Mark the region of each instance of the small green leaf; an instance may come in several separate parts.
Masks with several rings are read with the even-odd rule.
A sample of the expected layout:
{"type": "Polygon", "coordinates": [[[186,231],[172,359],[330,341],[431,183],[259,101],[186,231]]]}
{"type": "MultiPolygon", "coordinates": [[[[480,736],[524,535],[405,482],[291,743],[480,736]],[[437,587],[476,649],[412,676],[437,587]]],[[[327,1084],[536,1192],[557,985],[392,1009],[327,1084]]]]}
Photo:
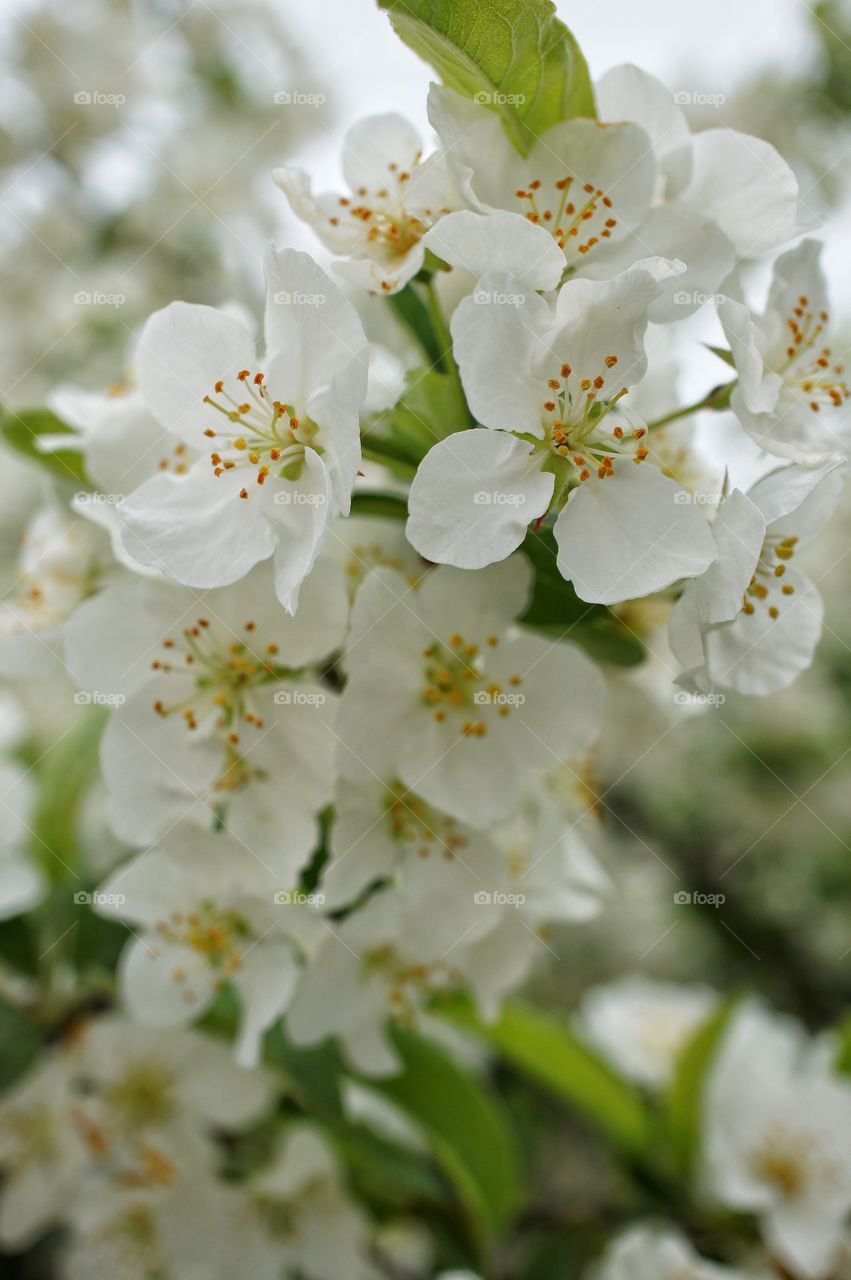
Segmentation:
{"type": "Polygon", "coordinates": [[[434,330],[428,307],[412,283],[410,283],[397,293],[388,295],[387,300],[397,317],[413,336],[428,359],[431,367],[439,367],[442,363],[444,354],[434,330]]]}
{"type": "Polygon", "coordinates": [[[388,1079],[369,1082],[370,1088],[382,1094],[412,1118],[421,1129],[435,1157],[457,1189],[481,1238],[492,1239],[506,1226],[518,1206],[521,1192],[517,1147],[508,1116],[492,1093],[433,1042],[397,1028],[392,1037],[405,1067],[401,1073],[388,1079]]]}
{"type": "Polygon", "coordinates": [[[446,1206],[450,1198],[450,1187],[425,1160],[423,1156],[360,1123],[353,1123],[331,1132],[335,1144],[350,1170],[359,1191],[380,1203],[385,1209],[389,1205],[397,1209],[410,1209],[414,1206],[428,1204],[446,1206]]]}
{"type": "Polygon", "coordinates": [[[36,1027],[18,1010],[4,1000],[0,1000],[0,1091],[9,1088],[27,1069],[35,1059],[41,1047],[41,1037],[36,1027]]]}
{"type": "Polygon", "coordinates": [[[369,492],[359,491],[352,496],[351,511],[352,516],[360,516],[381,517],[406,521],[408,513],[406,500],[403,496],[388,492],[373,491],[369,492]]]}
{"type": "Polygon", "coordinates": [[[342,1125],[345,1119],[340,1094],[340,1084],[343,1068],[338,1052],[330,1041],[311,1048],[298,1048],[287,1039],[279,1023],[267,1034],[265,1042],[266,1058],[269,1063],[284,1071],[298,1100],[308,1112],[324,1123],[334,1126],[342,1125]]]}
{"type": "Polygon", "coordinates": [[[557,545],[551,528],[543,526],[539,529],[530,529],[521,548],[531,561],[535,570],[535,579],[530,603],[520,620],[525,626],[551,639],[561,639],[578,644],[593,658],[620,666],[639,665],[645,658],[644,644],[604,605],[590,604],[579,599],[570,583],[561,576],[557,567],[557,545]]]}
{"type": "Polygon", "coordinates": [[[67,434],[74,440],[80,439],[72,429],[48,409],[40,408],[14,410],[4,406],[0,410],[0,434],[5,442],[21,454],[61,479],[91,487],[86,476],[83,455],[77,450],[60,450],[42,451],[38,446],[39,436],[62,435],[67,434]]]}
{"type": "Polygon", "coordinates": [[[458,380],[450,375],[431,370],[416,369],[409,374],[407,388],[395,405],[376,416],[373,424],[381,432],[381,438],[393,443],[409,457],[415,457],[418,463],[437,442],[471,425],[468,409],[458,380]]]}
{"type": "Polygon", "coordinates": [[[692,1169],[699,1150],[703,1100],[707,1075],[741,997],[734,995],[723,1001],[713,1013],[698,1029],[680,1054],[666,1100],[666,1107],[673,1151],[677,1167],[683,1176],[688,1175],[692,1169]]]}
{"type": "Polygon", "coordinates": [[[595,116],[593,89],[587,64],[572,33],[557,17],[552,0],[379,0],[401,39],[436,70],[446,85],[469,98],[474,98],[499,113],[510,140],[521,153],[526,155],[535,141],[551,126],[572,116],[595,116]]]}
{"type": "Polygon", "coordinates": [[[437,1005],[436,1011],[474,1031],[518,1070],[588,1116],[620,1147],[631,1152],[640,1152],[646,1147],[651,1131],[650,1115],[639,1095],[575,1037],[567,1025],[518,1002],[507,1002],[499,1019],[493,1023],[483,1023],[466,1000],[437,1005]]]}
{"type": "Polygon", "coordinates": [[[707,349],[729,366],[735,368],[735,361],[732,352],[724,348],[717,347],[709,344],[705,344],[707,349]]]}

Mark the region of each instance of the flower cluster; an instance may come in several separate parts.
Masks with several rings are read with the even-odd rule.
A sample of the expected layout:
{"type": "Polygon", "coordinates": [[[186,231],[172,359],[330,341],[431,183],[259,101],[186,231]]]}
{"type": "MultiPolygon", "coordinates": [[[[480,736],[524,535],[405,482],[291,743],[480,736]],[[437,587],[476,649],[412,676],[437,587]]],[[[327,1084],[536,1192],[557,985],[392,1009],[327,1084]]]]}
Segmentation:
{"type": "MultiPolygon", "coordinates": [[[[0,670],[21,679],[63,670],[101,728],[98,778],[109,853],[61,881],[60,896],[90,883],[86,906],[123,942],[107,1014],[89,992],[40,1061],[0,1102],[0,1239],[21,1249],[61,1223],[69,1232],[65,1274],[134,1277],[369,1277],[366,1218],[350,1199],[325,1138],[307,1123],[286,1123],[280,1145],[249,1171],[229,1166],[279,1101],[267,1057],[276,1036],[293,1056],[333,1046],[346,1070],[376,1083],[399,1076],[411,1032],[440,1038],[436,1015],[450,1007],[487,1026],[547,955],[554,930],[574,939],[611,891],[595,778],[611,673],[660,638],[674,684],[696,703],[783,690],[811,663],[822,628],[822,600],[800,554],[838,507],[851,439],[851,394],[832,338],[818,242],[806,238],[796,177],[770,145],[722,127],[694,134],[667,88],[635,67],[618,67],[597,85],[597,114],[555,120],[521,153],[491,103],[440,84],[428,96],[434,151],[396,114],[360,121],[343,146],[344,193],[315,193],[306,173],[282,167],[274,180],[335,261],[331,275],[304,251],[268,246],[263,342],[236,308],[174,302],[150,316],[108,391],[61,384],[49,400],[57,430],[38,434],[43,461],[57,472],[76,450],[82,482],[73,499],[60,484],[26,531],[17,580],[0,614],[0,670]],[[694,406],[671,409],[672,380],[657,375],[660,351],[709,294],[716,300],[727,380],[694,406]],[[704,459],[671,419],[728,408],[760,451],[760,477],[745,491],[730,481],[736,456],[704,459]],[[750,261],[776,256],[765,309],[752,310],[739,287],[750,261]],[[369,342],[367,319],[379,304],[409,328],[391,352],[369,342]],[[378,372],[385,358],[398,389],[389,403],[378,372]],[[427,363],[410,363],[415,339],[427,363]]],[[[835,1272],[851,1198],[851,1086],[837,1075],[834,1049],[752,1004],[736,1012],[705,1084],[697,1187],[706,1204],[754,1217],[761,1236],[739,1269],[701,1259],[684,1237],[651,1221],[619,1234],[598,1265],[598,1280],[735,1280],[776,1262],[793,1280],[825,1280],[835,1272]]],[[[597,1061],[644,1096],[670,1089],[685,1044],[720,1011],[714,990],[656,987],[635,979],[586,993],[575,1027],[597,1061]]],[[[44,872],[20,853],[32,799],[10,763],[0,914],[16,917],[48,896],[44,872]]]]}

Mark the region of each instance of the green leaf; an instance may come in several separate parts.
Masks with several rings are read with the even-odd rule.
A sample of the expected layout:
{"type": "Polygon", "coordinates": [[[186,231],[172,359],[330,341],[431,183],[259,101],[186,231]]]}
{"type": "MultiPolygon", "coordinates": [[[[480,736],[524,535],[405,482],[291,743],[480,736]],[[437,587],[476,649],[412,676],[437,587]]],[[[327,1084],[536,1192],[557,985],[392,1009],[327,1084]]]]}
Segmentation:
{"type": "Polygon", "coordinates": [[[419,462],[436,443],[470,425],[470,417],[459,381],[451,375],[429,370],[417,369],[408,374],[408,386],[396,404],[376,416],[373,423],[381,433],[381,439],[391,443],[419,462]]]}
{"type": "Polygon", "coordinates": [[[448,1185],[416,1152],[360,1123],[353,1123],[331,1133],[335,1144],[350,1170],[360,1192],[379,1203],[383,1208],[408,1209],[415,1205],[439,1205],[446,1207],[451,1194],[448,1185]]]}
{"type": "Polygon", "coordinates": [[[5,1090],[23,1074],[35,1059],[41,1048],[41,1037],[36,1027],[18,1010],[4,1000],[0,1000],[0,1090],[5,1090]]]}
{"type": "Polygon", "coordinates": [[[688,1175],[694,1165],[699,1149],[704,1091],[708,1072],[741,998],[734,994],[722,1002],[709,1018],[699,1027],[679,1056],[674,1075],[666,1097],[666,1108],[672,1147],[678,1171],[684,1176],[688,1175]]]}
{"type": "Polygon", "coordinates": [[[492,1239],[506,1226],[519,1204],[521,1192],[517,1147],[509,1119],[496,1097],[433,1042],[396,1027],[392,1037],[405,1067],[401,1073],[388,1079],[368,1082],[371,1089],[384,1095],[417,1123],[429,1144],[432,1153],[458,1191],[481,1238],[492,1239]]]}
{"type": "Polygon", "coordinates": [[[835,1033],[838,1042],[835,1063],[837,1071],[843,1074],[851,1075],[851,1012],[840,1021],[835,1029],[835,1033]]]}
{"type": "Polygon", "coordinates": [[[340,1094],[340,1079],[343,1073],[343,1066],[337,1050],[330,1041],[311,1048],[300,1048],[292,1045],[279,1023],[265,1036],[266,1061],[284,1071],[298,1100],[310,1114],[327,1124],[334,1126],[342,1125],[345,1119],[340,1094]]]}
{"type": "Polygon", "coordinates": [[[7,407],[0,407],[0,434],[7,444],[21,454],[61,479],[91,487],[86,475],[83,456],[78,450],[62,450],[42,452],[37,445],[40,436],[68,434],[74,441],[79,439],[76,433],[48,409],[40,408],[13,410],[7,407]]]}
{"type": "Polygon", "coordinates": [[[81,862],[78,827],[79,813],[90,785],[96,776],[99,744],[107,713],[103,708],[90,708],[49,749],[41,758],[37,770],[39,793],[32,821],[32,851],[52,881],[57,882],[75,873],[81,862]]]}
{"type": "Polygon", "coordinates": [[[368,492],[359,491],[352,495],[351,514],[357,516],[383,517],[390,519],[406,520],[408,512],[406,497],[394,493],[374,491],[368,492]]]}
{"type": "Polygon", "coordinates": [[[482,1023],[467,1000],[437,1005],[437,1012],[474,1031],[518,1070],[588,1116],[620,1147],[630,1152],[642,1152],[652,1132],[650,1116],[640,1096],[576,1038],[564,1023],[518,1002],[508,1002],[496,1023],[482,1023]]]}
{"type": "Polygon", "coordinates": [[[522,154],[527,154],[535,140],[554,124],[577,115],[595,116],[593,90],[586,62],[573,35],[557,17],[552,0],[380,0],[400,38],[437,71],[446,85],[469,98],[473,97],[499,113],[510,140],[522,154]]]}
{"type": "Polygon", "coordinates": [[[520,620],[525,626],[551,639],[563,639],[580,645],[595,659],[621,666],[633,666],[641,663],[645,656],[644,644],[604,605],[590,604],[579,599],[572,586],[561,575],[557,567],[557,545],[551,528],[543,526],[539,529],[530,529],[521,548],[534,565],[535,577],[531,600],[520,620]]]}
{"type": "Polygon", "coordinates": [[[709,344],[704,344],[708,349],[726,364],[731,367],[735,368],[735,361],[732,352],[724,348],[717,347],[709,344]]]}
{"type": "Polygon", "coordinates": [[[397,293],[388,295],[387,300],[397,317],[413,336],[428,359],[430,366],[438,367],[442,365],[444,353],[434,329],[428,307],[413,285],[410,283],[397,293]]]}

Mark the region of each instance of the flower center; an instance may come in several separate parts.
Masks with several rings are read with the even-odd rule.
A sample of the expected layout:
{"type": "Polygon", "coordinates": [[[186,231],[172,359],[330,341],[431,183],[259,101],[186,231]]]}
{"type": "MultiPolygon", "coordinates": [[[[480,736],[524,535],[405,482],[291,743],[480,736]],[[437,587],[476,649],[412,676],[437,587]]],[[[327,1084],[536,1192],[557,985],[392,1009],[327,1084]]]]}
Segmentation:
{"type": "Polygon", "coordinates": [[[459,832],[455,819],[434,810],[415,794],[400,783],[393,783],[388,788],[385,812],[393,837],[406,851],[415,847],[420,857],[427,858],[437,851],[447,860],[452,860],[468,843],[467,838],[459,832]]]}
{"type": "MultiPolygon", "coordinates": [[[[276,473],[290,480],[297,480],[301,474],[306,448],[310,447],[318,453],[322,452],[316,441],[318,426],[309,419],[300,419],[290,405],[274,399],[265,384],[265,374],[244,369],[236,375],[245,397],[238,401],[225,388],[224,380],[215,383],[216,398],[206,394],[203,401],[225,417],[229,425],[216,430],[211,427],[205,429],[204,435],[218,444],[209,457],[216,477],[238,467],[255,469],[256,483],[262,487],[275,464],[276,473]]],[[[241,499],[248,500],[249,490],[243,487],[239,495],[241,499]]]]}
{"type": "Polygon", "coordinates": [[[366,977],[378,976],[384,979],[388,985],[387,998],[391,1018],[410,1027],[416,1027],[418,1010],[429,997],[460,981],[460,974],[443,959],[430,963],[411,963],[390,943],[375,948],[365,954],[362,963],[366,977]]]}
{"type": "Polygon", "coordinates": [[[765,605],[771,618],[776,620],[779,616],[779,609],[775,600],[782,596],[792,596],[795,591],[794,585],[782,581],[786,573],[787,562],[793,559],[798,538],[794,536],[766,538],[754,574],[744,596],[742,608],[746,615],[754,615],[759,604],[765,605]]]}
{"type": "Polygon", "coordinates": [[[164,1123],[173,1114],[174,1102],[172,1090],[173,1081],[169,1072],[162,1063],[151,1060],[137,1063],[105,1091],[105,1101],[133,1128],[164,1123]]]}
{"type": "Polygon", "coordinates": [[[567,257],[587,255],[602,241],[610,238],[618,220],[610,214],[614,203],[604,191],[571,175],[567,175],[551,183],[551,189],[539,179],[532,179],[526,186],[515,191],[516,198],[521,201],[526,218],[536,225],[540,225],[550,232],[567,257]]]}
{"type": "Polygon", "coordinates": [[[790,344],[786,349],[787,360],[780,371],[788,388],[803,394],[811,411],[817,413],[824,407],[841,407],[851,396],[851,390],[844,378],[844,365],[832,362],[832,350],[828,346],[816,347],[829,321],[829,312],[821,311],[817,315],[810,308],[809,299],[803,294],[786,322],[791,334],[790,344]],[[802,358],[811,355],[807,362],[802,358]]]}
{"type": "Polygon", "coordinates": [[[649,452],[644,442],[647,432],[645,427],[624,428],[619,423],[611,428],[605,419],[627,392],[624,386],[611,395],[606,392],[607,379],[619,361],[617,355],[607,355],[595,377],[577,377],[569,363],[562,363],[557,374],[547,379],[542,418],[546,450],[557,459],[568,459],[572,464],[580,481],[586,481],[594,471],[601,480],[613,473],[613,455],[628,455],[637,463],[643,462],[649,452]]]}
{"type": "MultiPolygon", "coordinates": [[[[251,938],[251,932],[245,920],[235,911],[222,911],[211,901],[202,902],[192,913],[173,912],[169,917],[158,922],[156,928],[160,937],[170,945],[189,948],[201,956],[209,967],[226,976],[241,970],[245,943],[251,938]]],[[[187,979],[186,971],[178,967],[173,972],[174,981],[182,985],[187,979]]]]}
{"type": "MultiPolygon", "coordinates": [[[[436,642],[424,650],[424,683],[421,696],[424,703],[432,708],[435,720],[443,723],[449,714],[465,715],[458,729],[462,736],[481,738],[487,733],[486,708],[495,708],[497,715],[505,719],[517,705],[525,701],[525,697],[516,691],[522,683],[522,676],[514,673],[509,678],[507,691],[498,681],[489,681],[478,645],[466,642],[461,633],[453,633],[446,643],[436,642]],[[472,710],[476,711],[473,719],[467,714],[472,710]]],[[[487,636],[486,644],[493,649],[499,645],[499,636],[487,636]]]]}

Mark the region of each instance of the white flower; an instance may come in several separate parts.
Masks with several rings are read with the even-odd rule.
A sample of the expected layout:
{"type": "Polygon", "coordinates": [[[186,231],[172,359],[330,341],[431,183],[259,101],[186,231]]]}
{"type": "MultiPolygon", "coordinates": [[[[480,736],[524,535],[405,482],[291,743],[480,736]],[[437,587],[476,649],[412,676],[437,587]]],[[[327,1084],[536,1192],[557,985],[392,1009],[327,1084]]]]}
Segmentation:
{"type": "Polygon", "coordinates": [[[747,432],[768,452],[803,464],[824,461],[827,457],[851,454],[851,395],[842,363],[835,358],[829,344],[830,317],[826,281],[820,263],[822,243],[807,239],[777,260],[765,312],[759,316],[742,303],[726,298],[718,309],[739,377],[731,397],[731,406],[747,432]]]}
{"type": "Polygon", "coordinates": [[[679,1055],[698,1028],[710,1015],[718,1000],[717,993],[705,986],[687,986],[650,979],[638,974],[629,974],[617,980],[591,989],[583,997],[577,1017],[577,1027],[583,1037],[626,1078],[654,1089],[662,1089],[670,1080],[679,1055]]]}
{"type": "Polygon", "coordinates": [[[0,1210],[0,1241],[10,1249],[26,1249],[51,1225],[61,1221],[76,1191],[78,1180],[86,1162],[85,1147],[68,1119],[71,1081],[62,1063],[55,1058],[48,1058],[4,1095],[0,1107],[0,1167],[3,1171],[4,1180],[0,1210]]]}
{"type": "Polygon", "coordinates": [[[650,136],[660,169],[660,182],[656,202],[712,222],[731,242],[738,258],[749,258],[773,251],[793,238],[799,230],[799,185],[790,167],[775,149],[764,140],[724,128],[706,129],[691,135],[685,114],[666,85],[637,67],[627,64],[607,71],[597,86],[599,111],[605,118],[636,121],[650,136]]]}
{"type": "Polygon", "coordinates": [[[517,811],[531,780],[561,760],[585,750],[600,732],[605,688],[597,668],[574,647],[514,630],[511,621],[526,607],[532,570],[524,557],[472,574],[441,567],[430,572],[415,591],[393,570],[375,570],[358,591],[345,658],[349,679],[339,707],[340,774],[354,781],[398,779],[428,803],[469,824],[486,828],[517,811]]]}
{"type": "Polygon", "coordinates": [[[677,682],[690,692],[709,693],[718,685],[745,693],[765,696],[787,686],[810,664],[821,633],[823,605],[819,592],[807,575],[792,563],[799,548],[822,528],[834,511],[843,487],[842,468],[835,462],[819,468],[781,467],[758,481],[746,496],[735,489],[722,503],[711,528],[718,547],[718,558],[703,577],[689,583],[671,615],[670,632],[671,648],[684,670],[677,682]]]}
{"type": "Polygon", "coordinates": [[[336,695],[316,683],[317,661],[330,655],[343,639],[349,609],[339,566],[322,557],[302,587],[302,602],[295,619],[285,612],[274,595],[271,569],[263,564],[233,586],[201,594],[163,582],[137,581],[108,589],[84,603],[67,627],[67,663],[81,686],[116,707],[104,735],[101,758],[113,827],[130,844],[150,842],[185,815],[208,829],[222,824],[285,878],[293,878],[317,839],[317,813],[333,798],[335,738],[332,727],[336,695]]]}
{"type": "Polygon", "coordinates": [[[186,826],[175,828],[164,842],[117,870],[103,886],[98,909],[104,914],[130,921],[139,928],[123,954],[120,970],[122,990],[130,1016],[148,1026],[167,1028],[183,1026],[200,1017],[226,983],[231,983],[241,1002],[241,1022],[234,1053],[241,1066],[252,1067],[258,1063],[261,1037],[288,1005],[306,947],[312,947],[319,920],[311,906],[291,900],[292,894],[246,848],[223,833],[211,836],[186,826]]]}
{"type": "Polygon", "coordinates": [[[651,593],[704,571],[717,554],[707,523],[697,507],[680,501],[681,488],[648,461],[647,428],[618,403],[647,370],[644,342],[648,307],[671,264],[639,265],[610,281],[573,280],[562,287],[553,306],[500,272],[485,276],[452,317],[454,346],[470,408],[483,427],[455,433],[434,447],[421,464],[409,495],[408,539],[428,559],[474,569],[508,556],[522,542],[529,524],[554,509],[559,511],[554,530],[559,549],[558,566],[583,600],[608,604],[651,593]]]}
{"type": "Polygon", "coordinates": [[[425,254],[422,239],[430,225],[460,203],[444,157],[437,152],[423,161],[421,139],[405,118],[393,113],[366,118],[350,129],[345,138],[342,165],[349,194],[328,193],[313,195],[309,178],[300,170],[279,167],[273,175],[297,216],[310,225],[327,249],[345,257],[335,265],[340,274],[362,287],[386,293],[397,292],[422,268],[425,254]]]}
{"type": "Polygon", "coordinates": [[[0,674],[12,677],[25,677],[46,673],[56,666],[64,624],[77,606],[93,588],[101,558],[95,534],[84,522],[52,504],[38,511],[27,526],[23,534],[15,578],[0,605],[0,674]]]}
{"type": "Polygon", "coordinates": [[[707,1261],[700,1257],[686,1239],[674,1230],[638,1225],[627,1230],[607,1249],[600,1266],[594,1270],[594,1280],[736,1280],[742,1273],[707,1261]]]}
{"type": "Polygon", "coordinates": [[[344,1275],[352,1280],[366,1280],[374,1274],[367,1261],[368,1226],[366,1217],[347,1194],[333,1152],[319,1130],[307,1124],[300,1123],[288,1127],[270,1165],[249,1182],[248,1190],[259,1210],[260,1216],[279,1251],[279,1266],[283,1265],[287,1274],[303,1276],[310,1280],[337,1280],[344,1275]]]}
{"type": "Polygon", "coordinates": [[[851,1202],[851,1083],[832,1073],[828,1045],[810,1042],[801,1027],[754,1004],[739,1011],[725,1039],[710,1074],[705,1111],[704,1169],[707,1191],[725,1206],[759,1215],[767,1245],[790,1273],[805,1280],[822,1280],[833,1273],[851,1202]]]}
{"type": "Polygon", "coordinates": [[[267,251],[266,352],[261,370],[251,333],[232,315],[208,307],[175,303],[152,316],[143,332],[138,353],[139,386],[146,403],[159,422],[198,456],[186,475],[164,472],[146,481],[119,505],[125,550],[136,559],[191,587],[219,587],[238,580],[258,562],[275,554],[275,589],[285,609],[295,612],[299,587],[315,560],[334,514],[347,513],[360,455],[358,410],[366,391],[366,341],[356,311],[307,254],[271,248],[267,251]]]}

